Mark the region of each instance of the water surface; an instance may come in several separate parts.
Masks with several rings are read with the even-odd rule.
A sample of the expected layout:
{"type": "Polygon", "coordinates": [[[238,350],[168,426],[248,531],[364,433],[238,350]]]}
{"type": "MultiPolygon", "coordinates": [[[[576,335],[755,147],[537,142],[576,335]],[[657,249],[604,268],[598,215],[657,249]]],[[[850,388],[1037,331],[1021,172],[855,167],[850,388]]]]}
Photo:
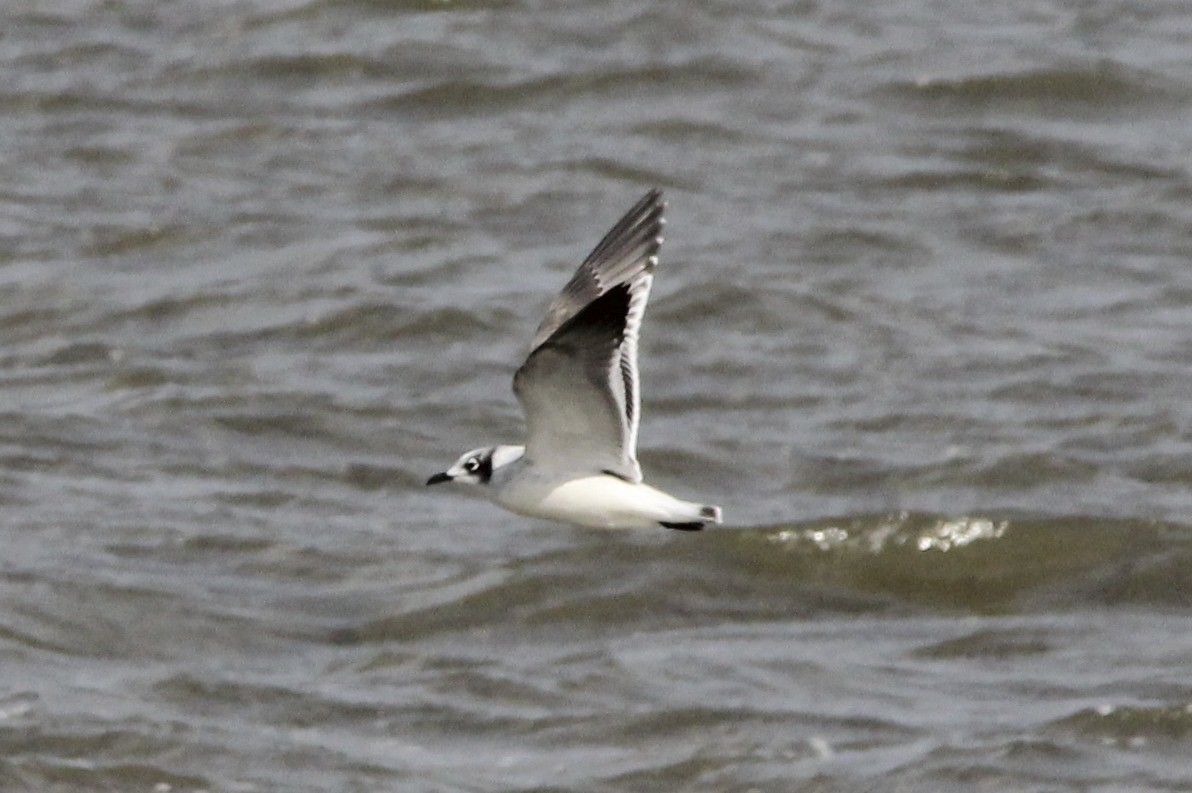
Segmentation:
{"type": "Polygon", "coordinates": [[[80,1],[0,10],[0,504],[0,789],[19,791],[872,791],[1171,791],[1192,789],[1192,346],[1192,176],[1191,12],[1181,3],[1029,1],[964,7],[903,0],[874,7],[834,2],[645,6],[635,3],[265,1],[208,5],[80,1]],[[522,423],[509,380],[549,299],[617,216],[653,185],[670,198],[668,236],[642,343],[645,408],[640,457],[651,481],[678,494],[723,505],[729,527],[701,533],[597,534],[532,522],[423,481],[471,446],[519,439],[522,423]]]}

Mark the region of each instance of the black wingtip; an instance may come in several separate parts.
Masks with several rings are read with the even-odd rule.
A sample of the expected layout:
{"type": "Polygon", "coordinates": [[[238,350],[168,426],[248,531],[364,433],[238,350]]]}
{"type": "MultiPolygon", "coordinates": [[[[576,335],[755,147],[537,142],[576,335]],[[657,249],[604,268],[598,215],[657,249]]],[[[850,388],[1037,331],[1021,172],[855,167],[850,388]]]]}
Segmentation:
{"type": "Polygon", "coordinates": [[[665,528],[683,531],[701,531],[704,527],[704,523],[699,521],[689,522],[671,522],[659,521],[659,525],[665,528]]]}
{"type": "Polygon", "coordinates": [[[665,225],[664,213],[667,205],[662,198],[662,190],[653,187],[632,207],[622,217],[607,233],[584,260],[584,267],[596,267],[602,262],[619,259],[637,248],[646,258],[656,256],[662,243],[662,230],[665,225]]]}

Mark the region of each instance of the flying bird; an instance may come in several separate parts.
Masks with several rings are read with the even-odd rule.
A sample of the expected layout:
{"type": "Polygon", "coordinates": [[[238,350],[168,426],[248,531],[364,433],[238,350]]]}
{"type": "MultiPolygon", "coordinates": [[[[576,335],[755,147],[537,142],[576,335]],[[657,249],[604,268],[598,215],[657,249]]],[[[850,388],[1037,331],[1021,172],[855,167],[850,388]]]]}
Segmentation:
{"type": "Polygon", "coordinates": [[[429,478],[427,485],[454,482],[476,485],[495,503],[517,514],[585,527],[615,529],[666,528],[693,531],[721,521],[720,507],[680,500],[645,483],[635,454],[641,410],[637,353],[639,333],[661,247],[665,205],[661,191],[654,188],[641,199],[611,228],[550,305],[536,332],[528,356],[514,376],[513,389],[527,417],[526,444],[480,447],[464,453],[450,468],[429,478]]]}

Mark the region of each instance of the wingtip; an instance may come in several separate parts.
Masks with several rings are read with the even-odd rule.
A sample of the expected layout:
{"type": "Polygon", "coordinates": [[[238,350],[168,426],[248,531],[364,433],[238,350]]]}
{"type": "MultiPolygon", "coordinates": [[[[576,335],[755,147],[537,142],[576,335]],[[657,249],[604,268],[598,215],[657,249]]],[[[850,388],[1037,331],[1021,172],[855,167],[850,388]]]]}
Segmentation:
{"type": "MultiPolygon", "coordinates": [[[[666,205],[660,188],[652,188],[616,222],[588,255],[549,308],[535,334],[531,349],[536,349],[582,310],[589,303],[617,285],[624,283],[640,283],[659,263],[659,252],[664,240],[663,231],[666,222],[662,215],[666,205]]],[[[637,302],[644,306],[644,299],[637,302]]]]}

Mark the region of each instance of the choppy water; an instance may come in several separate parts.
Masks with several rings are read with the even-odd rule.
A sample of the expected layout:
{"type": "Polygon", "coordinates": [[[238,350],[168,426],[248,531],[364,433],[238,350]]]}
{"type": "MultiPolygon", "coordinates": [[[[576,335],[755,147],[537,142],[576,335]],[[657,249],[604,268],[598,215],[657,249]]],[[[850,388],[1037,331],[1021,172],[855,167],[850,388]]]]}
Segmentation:
{"type": "Polygon", "coordinates": [[[18,791],[1192,791],[1192,115],[1192,10],[1183,2],[844,3],[831,0],[763,3],[295,2],[182,3],[77,1],[0,7],[0,506],[0,789],[18,791]],[[612,221],[653,184],[670,196],[669,232],[644,338],[643,466],[660,487],[722,504],[732,527],[700,533],[595,534],[526,521],[458,492],[426,491],[421,483],[469,446],[517,439],[521,421],[508,381],[546,302],[612,221]]]}

